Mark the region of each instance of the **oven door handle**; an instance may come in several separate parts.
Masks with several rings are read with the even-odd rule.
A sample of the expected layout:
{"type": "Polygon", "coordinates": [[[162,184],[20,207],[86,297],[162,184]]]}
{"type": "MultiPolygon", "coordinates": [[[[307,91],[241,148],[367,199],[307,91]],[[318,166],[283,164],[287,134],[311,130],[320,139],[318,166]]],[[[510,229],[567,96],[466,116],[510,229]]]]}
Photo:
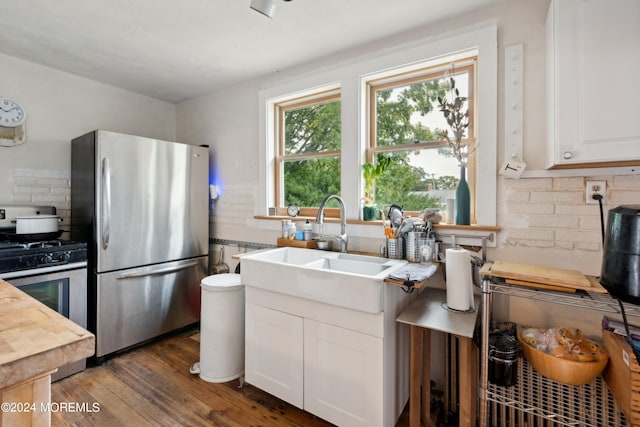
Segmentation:
{"type": "Polygon", "coordinates": [[[140,270],[129,273],[122,274],[116,277],[118,280],[122,280],[156,275],[163,275],[187,269],[199,265],[199,260],[194,260],[175,266],[166,267],[153,270],[148,269],[140,270]]]}
{"type": "Polygon", "coordinates": [[[101,210],[102,208],[101,223],[101,233],[102,247],[105,251],[108,248],[110,236],[111,206],[111,185],[110,166],[108,158],[103,158],[102,161],[101,180],[102,192],[102,203],[101,210]]]}

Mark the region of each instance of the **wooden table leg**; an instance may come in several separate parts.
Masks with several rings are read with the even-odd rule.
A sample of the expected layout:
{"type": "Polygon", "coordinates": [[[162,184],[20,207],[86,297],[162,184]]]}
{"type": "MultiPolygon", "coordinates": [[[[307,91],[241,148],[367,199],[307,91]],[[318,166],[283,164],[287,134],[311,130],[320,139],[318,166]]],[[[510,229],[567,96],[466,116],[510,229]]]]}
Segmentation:
{"type": "Polygon", "coordinates": [[[422,371],[422,328],[412,325],[410,331],[410,388],[409,427],[420,427],[420,391],[422,371]]]}
{"type": "Polygon", "coordinates": [[[431,399],[430,362],[431,340],[431,329],[423,329],[422,358],[422,404],[421,417],[425,426],[431,426],[431,420],[430,405],[431,399]]]}
{"type": "Polygon", "coordinates": [[[477,348],[471,338],[463,337],[458,336],[459,348],[459,427],[470,427],[476,425],[477,378],[477,369],[476,365],[477,355],[477,348]]]}

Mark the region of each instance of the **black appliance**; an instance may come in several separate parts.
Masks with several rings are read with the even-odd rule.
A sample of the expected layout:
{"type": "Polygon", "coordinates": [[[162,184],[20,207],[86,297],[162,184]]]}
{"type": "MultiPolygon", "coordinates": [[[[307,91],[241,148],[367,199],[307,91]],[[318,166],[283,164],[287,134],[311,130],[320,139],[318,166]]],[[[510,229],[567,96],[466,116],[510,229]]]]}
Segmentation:
{"type": "MultiPolygon", "coordinates": [[[[41,269],[55,270],[51,267],[58,267],[76,263],[86,263],[87,259],[87,244],[83,243],[61,240],[50,240],[52,241],[30,242],[0,241],[0,277],[6,278],[14,275],[10,275],[11,272],[18,272],[26,270],[41,269]]],[[[30,271],[28,274],[34,274],[39,272],[30,271]]]]}
{"type": "Polygon", "coordinates": [[[625,302],[640,305],[640,205],[625,205],[609,210],[604,246],[603,259],[600,278],[600,282],[610,294],[625,302]]]}

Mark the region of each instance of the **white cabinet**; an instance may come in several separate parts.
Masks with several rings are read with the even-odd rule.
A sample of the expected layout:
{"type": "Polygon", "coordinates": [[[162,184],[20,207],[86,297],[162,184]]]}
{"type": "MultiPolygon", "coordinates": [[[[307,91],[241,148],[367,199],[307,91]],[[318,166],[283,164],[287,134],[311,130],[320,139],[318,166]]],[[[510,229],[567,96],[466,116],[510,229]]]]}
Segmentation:
{"type": "Polygon", "coordinates": [[[365,427],[377,425],[382,418],[383,400],[383,339],[308,319],[304,320],[304,409],[340,426],[361,426],[365,427]]]}
{"type": "Polygon", "coordinates": [[[640,164],[640,84],[635,80],[640,64],[640,0],[551,0],[547,18],[547,129],[548,135],[547,168],[570,168],[640,164]]]}
{"type": "Polygon", "coordinates": [[[246,382],[341,427],[382,427],[395,425],[408,399],[409,334],[407,328],[395,321],[398,315],[410,302],[413,294],[407,294],[396,286],[386,286],[384,292],[384,311],[373,314],[300,298],[245,285],[246,306],[245,357],[245,378],[246,382]]]}
{"type": "Polygon", "coordinates": [[[245,317],[246,321],[246,335],[245,380],[250,383],[302,409],[303,406],[303,318],[253,304],[247,304],[245,317]]]}

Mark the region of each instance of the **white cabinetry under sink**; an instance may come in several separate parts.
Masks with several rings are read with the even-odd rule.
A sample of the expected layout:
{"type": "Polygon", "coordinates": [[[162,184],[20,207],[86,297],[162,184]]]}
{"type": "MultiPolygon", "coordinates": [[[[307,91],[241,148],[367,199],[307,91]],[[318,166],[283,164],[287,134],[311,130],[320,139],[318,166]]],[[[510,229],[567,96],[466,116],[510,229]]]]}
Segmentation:
{"type": "Polygon", "coordinates": [[[303,408],[303,318],[253,304],[247,304],[245,312],[246,320],[245,340],[251,347],[245,349],[245,380],[259,388],[268,391],[275,396],[290,403],[299,408],[303,408]]]}
{"type": "Polygon", "coordinates": [[[379,424],[383,417],[383,339],[310,319],[305,319],[304,332],[304,409],[341,426],[352,425],[370,426],[379,424]]]}
{"type": "Polygon", "coordinates": [[[382,420],[383,396],[383,339],[340,327],[253,304],[247,304],[247,340],[245,378],[247,382],[295,406],[341,426],[352,425],[368,426],[381,424],[375,420],[382,420]]]}
{"type": "MultiPolygon", "coordinates": [[[[380,294],[378,309],[373,310],[374,305],[351,304],[342,297],[333,294],[341,289],[336,282],[347,288],[350,281],[342,282],[336,274],[354,275],[354,283],[365,288],[364,275],[330,269],[324,281],[314,277],[322,273],[297,270],[316,269],[317,260],[304,258],[314,254],[295,251],[280,253],[275,250],[269,255],[243,256],[241,273],[246,297],[245,368],[246,382],[332,423],[342,426],[391,426],[395,424],[408,399],[409,329],[396,322],[396,318],[418,293],[408,294],[397,286],[376,283],[370,275],[372,295],[380,294]],[[279,272],[268,270],[278,263],[283,270],[279,272]],[[269,257],[269,266],[263,261],[269,257]],[[315,290],[307,288],[314,283],[315,290]],[[269,278],[277,278],[277,284],[269,278]]],[[[376,260],[363,257],[348,259],[353,262],[388,263],[385,259],[376,260]]],[[[336,257],[334,254],[323,255],[320,250],[318,256],[336,257]]]]}
{"type": "Polygon", "coordinates": [[[547,18],[547,129],[548,135],[547,168],[569,168],[636,165],[640,164],[640,87],[635,80],[640,64],[640,27],[637,22],[640,15],[640,2],[636,0],[617,0],[613,3],[606,0],[551,0],[547,18]]]}

